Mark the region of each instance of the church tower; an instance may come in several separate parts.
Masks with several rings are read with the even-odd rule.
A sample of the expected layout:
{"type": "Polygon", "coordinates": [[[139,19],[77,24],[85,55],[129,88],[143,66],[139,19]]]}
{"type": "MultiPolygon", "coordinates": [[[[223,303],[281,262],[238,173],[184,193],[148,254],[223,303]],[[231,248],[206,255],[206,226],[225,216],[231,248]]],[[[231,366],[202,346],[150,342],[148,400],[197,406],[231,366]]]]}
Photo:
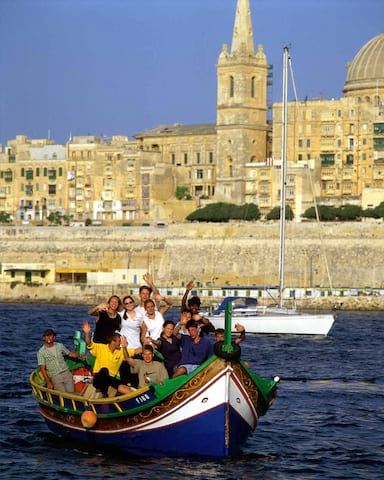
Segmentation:
{"type": "Polygon", "coordinates": [[[245,202],[246,165],[253,163],[266,161],[267,129],[267,88],[268,66],[265,54],[261,45],[259,45],[256,54],[254,49],[253,34],[249,0],[237,0],[237,7],[231,49],[229,53],[227,45],[223,45],[217,66],[218,89],[217,100],[217,144],[215,200],[241,204],[245,202]]]}

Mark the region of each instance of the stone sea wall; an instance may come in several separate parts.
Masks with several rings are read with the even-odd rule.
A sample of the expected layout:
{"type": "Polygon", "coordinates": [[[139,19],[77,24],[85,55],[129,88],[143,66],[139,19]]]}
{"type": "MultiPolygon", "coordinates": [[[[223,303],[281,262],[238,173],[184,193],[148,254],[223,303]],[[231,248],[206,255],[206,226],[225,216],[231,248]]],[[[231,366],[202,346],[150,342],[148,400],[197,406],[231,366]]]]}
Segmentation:
{"type": "MultiPolygon", "coordinates": [[[[193,278],[195,284],[216,286],[229,285],[278,285],[279,228],[277,224],[241,223],[215,224],[186,224],[180,223],[163,228],[149,227],[125,227],[115,228],[91,227],[0,227],[0,263],[53,263],[56,269],[80,269],[94,271],[110,271],[114,269],[145,269],[153,274],[156,284],[163,287],[181,286],[193,278]]],[[[353,223],[331,223],[320,226],[314,223],[288,224],[286,234],[286,247],[285,284],[290,286],[323,287],[384,288],[384,223],[357,222],[353,223]]],[[[12,286],[0,283],[0,300],[7,301],[28,297],[32,300],[38,298],[70,301],[71,295],[91,304],[101,295],[109,294],[113,289],[124,290],[135,286],[71,285],[62,285],[33,287],[24,285],[12,286]]]]}

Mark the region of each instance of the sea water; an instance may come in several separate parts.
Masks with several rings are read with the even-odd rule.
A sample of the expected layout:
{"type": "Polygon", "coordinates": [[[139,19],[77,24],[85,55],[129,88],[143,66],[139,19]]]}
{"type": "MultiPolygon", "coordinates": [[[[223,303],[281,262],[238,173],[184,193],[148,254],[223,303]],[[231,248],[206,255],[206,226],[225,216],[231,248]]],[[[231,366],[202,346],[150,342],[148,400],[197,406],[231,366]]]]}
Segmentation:
{"type": "MultiPolygon", "coordinates": [[[[163,479],[257,479],[268,480],[285,479],[384,479],[384,375],[383,371],[384,317],[381,312],[340,312],[328,337],[265,335],[248,334],[242,345],[242,357],[249,361],[253,370],[266,378],[281,377],[277,399],[265,416],[260,418],[258,426],[239,456],[226,459],[198,458],[138,458],[114,452],[93,451],[59,438],[50,433],[33,400],[29,383],[29,374],[36,366],[36,352],[42,344],[42,332],[47,328],[53,328],[57,333],[57,340],[73,350],[75,330],[81,330],[83,320],[95,321],[85,313],[90,306],[20,305],[1,304],[0,309],[1,367],[0,452],[0,478],[38,480],[43,478],[110,479],[128,478],[163,479]]],[[[173,309],[167,316],[176,319],[179,313],[173,309]]],[[[188,431],[184,439],[188,443],[188,431]]]]}

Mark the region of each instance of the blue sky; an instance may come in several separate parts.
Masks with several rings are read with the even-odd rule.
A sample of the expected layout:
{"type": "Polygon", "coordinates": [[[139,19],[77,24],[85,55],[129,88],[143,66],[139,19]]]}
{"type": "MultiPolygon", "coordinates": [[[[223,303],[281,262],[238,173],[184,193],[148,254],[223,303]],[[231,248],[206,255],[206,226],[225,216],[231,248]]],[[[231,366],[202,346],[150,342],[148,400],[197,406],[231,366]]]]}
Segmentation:
{"type": "MultiPolygon", "coordinates": [[[[32,138],[46,138],[48,134],[59,143],[65,143],[70,135],[128,135],[131,139],[134,134],[163,123],[214,123],[216,118],[216,63],[223,43],[231,44],[236,0],[0,0],[0,141],[3,145],[18,134],[25,134],[32,138]]],[[[346,77],[346,65],[367,41],[384,31],[384,0],[250,0],[255,44],[262,43],[269,63],[274,65],[273,99],[280,102],[282,51],[287,44],[290,48],[299,99],[310,98],[340,98],[346,77]]]]}

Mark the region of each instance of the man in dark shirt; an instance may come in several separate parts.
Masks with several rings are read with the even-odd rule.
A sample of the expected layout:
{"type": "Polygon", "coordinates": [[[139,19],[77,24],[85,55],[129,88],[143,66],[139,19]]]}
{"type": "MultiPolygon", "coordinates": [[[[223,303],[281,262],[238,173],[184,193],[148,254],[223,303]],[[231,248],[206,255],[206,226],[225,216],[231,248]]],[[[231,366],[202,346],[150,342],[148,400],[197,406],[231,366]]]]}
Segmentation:
{"type": "Polygon", "coordinates": [[[179,365],[172,378],[185,374],[189,374],[193,371],[213,354],[213,347],[211,342],[206,337],[202,337],[199,335],[198,324],[195,320],[190,320],[185,324],[190,335],[182,335],[178,332],[182,326],[182,322],[175,327],[174,335],[181,340],[182,353],[179,365]]]}

